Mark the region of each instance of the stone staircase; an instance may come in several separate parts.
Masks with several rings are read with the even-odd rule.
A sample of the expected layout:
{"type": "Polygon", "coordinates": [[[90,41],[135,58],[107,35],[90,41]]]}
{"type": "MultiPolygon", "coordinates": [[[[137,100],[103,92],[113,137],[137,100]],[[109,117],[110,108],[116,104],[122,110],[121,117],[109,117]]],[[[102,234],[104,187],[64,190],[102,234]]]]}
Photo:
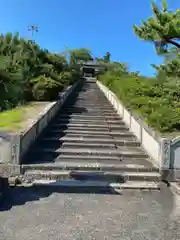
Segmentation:
{"type": "Polygon", "coordinates": [[[84,186],[88,187],[93,186],[110,186],[116,188],[150,188],[155,189],[159,188],[160,175],[157,168],[152,165],[148,157],[133,134],[132,134],[98,87],[95,80],[91,79],[87,79],[77,92],[73,93],[56,117],[31,148],[23,160],[22,170],[24,178],[36,184],[66,186],[75,186],[79,187],[84,186]]]}

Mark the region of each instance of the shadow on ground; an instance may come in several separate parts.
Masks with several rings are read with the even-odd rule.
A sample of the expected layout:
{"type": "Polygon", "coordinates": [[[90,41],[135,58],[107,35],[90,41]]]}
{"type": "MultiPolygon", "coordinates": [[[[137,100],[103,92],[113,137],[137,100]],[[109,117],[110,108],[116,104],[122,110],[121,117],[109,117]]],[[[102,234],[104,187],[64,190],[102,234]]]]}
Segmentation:
{"type": "Polygon", "coordinates": [[[92,188],[84,187],[79,187],[71,188],[73,187],[67,188],[69,187],[47,186],[18,186],[14,187],[10,187],[0,206],[0,212],[2,211],[6,211],[10,210],[13,206],[20,206],[32,201],[38,201],[42,198],[45,198],[50,196],[51,194],[56,193],[60,193],[64,194],[68,193],[79,194],[88,194],[115,195],[121,195],[121,193],[114,190],[111,186],[100,188],[90,187],[92,188]]]}

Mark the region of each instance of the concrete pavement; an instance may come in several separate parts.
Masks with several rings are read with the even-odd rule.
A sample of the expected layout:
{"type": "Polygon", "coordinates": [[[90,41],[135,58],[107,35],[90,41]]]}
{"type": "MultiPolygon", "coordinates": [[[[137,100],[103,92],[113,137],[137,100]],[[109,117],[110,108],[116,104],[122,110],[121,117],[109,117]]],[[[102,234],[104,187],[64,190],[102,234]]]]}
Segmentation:
{"type": "Polygon", "coordinates": [[[111,240],[115,239],[119,240],[142,240],[146,239],[157,240],[176,240],[180,239],[180,197],[171,193],[171,189],[164,186],[160,191],[123,190],[121,194],[111,194],[107,192],[95,193],[88,193],[84,192],[74,193],[64,191],[58,192],[58,189],[50,188],[15,188],[11,190],[9,197],[9,205],[5,204],[1,209],[0,214],[0,239],[5,240],[32,240],[36,239],[51,240],[111,240]]]}

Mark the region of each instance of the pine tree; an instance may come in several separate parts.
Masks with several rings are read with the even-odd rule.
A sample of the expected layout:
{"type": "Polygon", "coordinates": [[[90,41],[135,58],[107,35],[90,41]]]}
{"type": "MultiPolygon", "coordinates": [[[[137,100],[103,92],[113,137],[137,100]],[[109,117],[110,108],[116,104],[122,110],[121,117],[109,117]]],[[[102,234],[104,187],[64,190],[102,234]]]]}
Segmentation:
{"type": "Polygon", "coordinates": [[[106,52],[106,55],[104,57],[103,56],[104,62],[109,63],[110,61],[111,53],[110,52],[106,52]]]}
{"type": "Polygon", "coordinates": [[[169,10],[168,9],[167,2],[166,0],[162,0],[162,9],[159,9],[156,3],[153,0],[152,5],[153,17],[148,18],[147,21],[142,20],[142,24],[139,28],[135,25],[133,25],[134,31],[137,36],[141,39],[145,40],[146,41],[150,41],[154,43],[158,54],[164,53],[169,51],[168,50],[169,46],[174,46],[179,49],[180,49],[180,43],[178,42],[180,39],[180,8],[173,12],[169,10]]]}

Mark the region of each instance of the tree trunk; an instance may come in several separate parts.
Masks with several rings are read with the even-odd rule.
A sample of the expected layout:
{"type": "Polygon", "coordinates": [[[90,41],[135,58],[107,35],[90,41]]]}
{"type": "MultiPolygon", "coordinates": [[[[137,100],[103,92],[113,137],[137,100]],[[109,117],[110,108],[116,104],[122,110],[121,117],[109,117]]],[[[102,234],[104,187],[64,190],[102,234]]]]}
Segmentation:
{"type": "Polygon", "coordinates": [[[177,47],[178,48],[180,48],[180,44],[172,40],[167,40],[167,43],[171,44],[177,47]]]}

